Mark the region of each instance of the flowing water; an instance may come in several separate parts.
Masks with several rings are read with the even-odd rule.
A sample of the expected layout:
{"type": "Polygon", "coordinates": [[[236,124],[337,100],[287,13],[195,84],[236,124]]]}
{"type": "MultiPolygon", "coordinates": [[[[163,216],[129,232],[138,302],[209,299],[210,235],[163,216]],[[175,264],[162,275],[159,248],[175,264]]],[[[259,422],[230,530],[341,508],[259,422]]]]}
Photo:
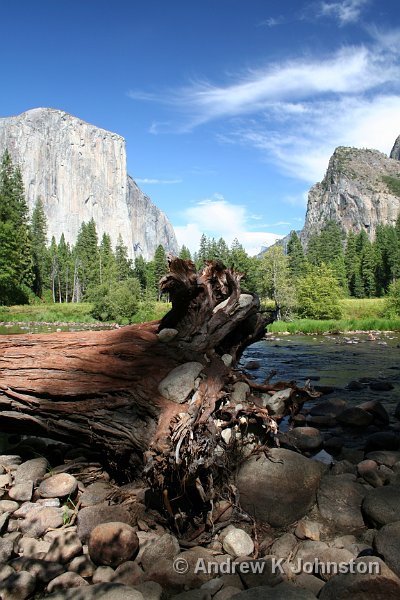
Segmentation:
{"type": "MultiPolygon", "coordinates": [[[[360,333],[360,334],[311,336],[297,335],[291,336],[271,335],[247,348],[240,361],[240,366],[259,382],[265,380],[272,370],[277,372],[270,382],[281,380],[294,381],[299,385],[304,385],[308,379],[315,386],[330,386],[334,388],[332,395],[347,400],[350,405],[356,405],[366,400],[379,399],[392,417],[396,405],[400,400],[400,333],[378,332],[372,334],[360,333]],[[372,391],[367,384],[369,378],[387,381],[393,384],[393,389],[388,391],[372,391]],[[346,387],[351,381],[360,380],[364,384],[360,390],[350,390],[346,387]]],[[[308,406],[313,406],[311,401],[308,406]]]]}

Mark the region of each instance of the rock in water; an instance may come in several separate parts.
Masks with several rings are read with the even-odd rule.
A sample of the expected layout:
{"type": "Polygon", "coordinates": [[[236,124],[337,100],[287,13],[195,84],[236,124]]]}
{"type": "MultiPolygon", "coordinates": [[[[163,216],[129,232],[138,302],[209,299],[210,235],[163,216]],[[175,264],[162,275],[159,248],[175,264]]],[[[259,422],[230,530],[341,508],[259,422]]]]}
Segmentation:
{"type": "Polygon", "coordinates": [[[0,154],[8,149],[14,162],[21,167],[24,184],[30,211],[38,198],[42,197],[48,224],[48,239],[54,235],[58,241],[63,232],[67,242],[74,243],[81,223],[94,219],[99,237],[105,232],[109,234],[114,247],[120,232],[131,259],[141,254],[147,260],[152,259],[157,246],[161,244],[167,251],[177,254],[178,246],[173,228],[166,217],[139,188],[127,173],[125,140],[121,136],[89,124],[63,111],[47,108],[36,108],[15,116],[0,119],[0,154]]]}

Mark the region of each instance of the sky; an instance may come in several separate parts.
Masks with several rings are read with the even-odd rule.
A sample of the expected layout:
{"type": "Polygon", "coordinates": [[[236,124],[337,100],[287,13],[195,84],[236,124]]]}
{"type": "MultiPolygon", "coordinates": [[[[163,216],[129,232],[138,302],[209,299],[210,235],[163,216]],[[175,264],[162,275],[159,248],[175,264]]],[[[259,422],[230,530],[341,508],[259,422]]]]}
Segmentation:
{"type": "Polygon", "coordinates": [[[305,217],[308,189],[323,177],[335,146],[371,147],[388,154],[400,132],[400,8],[396,0],[319,0],[307,2],[288,0],[146,0],[15,0],[11,2],[2,1],[0,17],[0,116],[10,116],[38,106],[62,109],[95,125],[121,134],[127,142],[128,172],[172,222],[180,244],[196,251],[202,233],[231,243],[236,237],[252,255],[294,229],[301,229],[305,217]]]}

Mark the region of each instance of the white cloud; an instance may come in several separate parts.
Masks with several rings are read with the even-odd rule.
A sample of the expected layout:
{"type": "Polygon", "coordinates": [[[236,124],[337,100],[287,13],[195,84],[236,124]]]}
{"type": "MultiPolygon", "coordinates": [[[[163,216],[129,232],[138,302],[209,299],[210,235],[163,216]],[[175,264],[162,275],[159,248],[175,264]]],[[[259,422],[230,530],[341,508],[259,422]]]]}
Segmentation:
{"type": "Polygon", "coordinates": [[[320,6],[320,16],[324,16],[336,18],[341,26],[357,22],[361,15],[362,10],[369,2],[369,0],[344,0],[337,2],[322,2],[320,6]]]}
{"type": "Polygon", "coordinates": [[[258,26],[265,26],[270,28],[283,24],[285,21],[284,17],[281,15],[277,17],[270,17],[262,21],[258,26]]]}
{"type": "Polygon", "coordinates": [[[204,233],[209,237],[218,239],[222,237],[229,246],[236,237],[250,255],[255,255],[260,251],[261,247],[270,245],[283,236],[279,234],[262,231],[252,231],[252,225],[253,217],[248,214],[247,210],[244,206],[230,203],[219,194],[215,194],[213,198],[200,201],[186,209],[182,216],[188,224],[181,226],[173,225],[180,246],[185,245],[193,252],[199,249],[200,236],[204,233]]]}
{"type": "Polygon", "coordinates": [[[182,183],[182,179],[167,179],[145,178],[136,178],[135,181],[139,184],[175,184],[182,183]]]}

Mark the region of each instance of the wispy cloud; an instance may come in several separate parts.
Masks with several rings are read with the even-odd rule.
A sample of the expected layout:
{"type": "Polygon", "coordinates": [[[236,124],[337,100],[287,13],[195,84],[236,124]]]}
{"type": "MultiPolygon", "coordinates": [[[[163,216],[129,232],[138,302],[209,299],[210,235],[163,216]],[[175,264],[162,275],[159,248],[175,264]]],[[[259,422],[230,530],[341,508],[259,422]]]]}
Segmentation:
{"type": "Polygon", "coordinates": [[[363,9],[369,2],[369,0],[344,0],[336,2],[321,2],[319,9],[319,16],[336,18],[340,26],[344,26],[353,23],[357,22],[360,18],[363,9]]]}
{"type": "Polygon", "coordinates": [[[250,255],[255,255],[260,251],[261,247],[270,245],[283,236],[277,233],[254,230],[255,220],[244,205],[239,205],[228,202],[221,194],[215,194],[212,198],[199,201],[186,209],[182,215],[182,219],[187,222],[182,226],[173,225],[179,244],[187,246],[192,251],[196,251],[199,245],[200,237],[204,232],[208,237],[223,238],[230,245],[236,237],[250,255]]]}
{"type": "Polygon", "coordinates": [[[136,178],[135,181],[140,184],[177,184],[182,183],[183,179],[167,179],[145,178],[136,178]]]}
{"type": "Polygon", "coordinates": [[[280,15],[276,17],[270,17],[262,21],[257,25],[260,27],[266,27],[270,28],[275,27],[284,23],[285,21],[284,16],[280,15]]]}

